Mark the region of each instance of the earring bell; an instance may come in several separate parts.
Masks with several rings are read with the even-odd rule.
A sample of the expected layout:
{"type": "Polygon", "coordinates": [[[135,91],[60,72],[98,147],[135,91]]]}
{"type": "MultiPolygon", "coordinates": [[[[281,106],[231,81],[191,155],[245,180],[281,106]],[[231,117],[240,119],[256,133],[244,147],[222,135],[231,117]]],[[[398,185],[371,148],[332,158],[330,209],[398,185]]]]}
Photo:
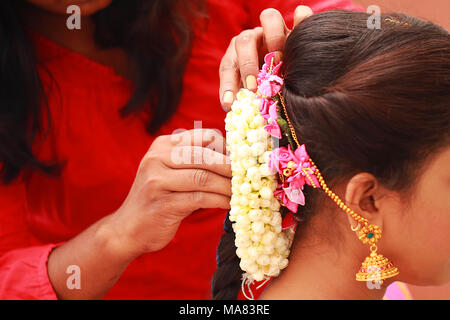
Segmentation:
{"type": "Polygon", "coordinates": [[[371,282],[372,283],[377,282],[381,284],[385,279],[393,277],[399,274],[398,268],[393,265],[388,259],[382,255],[377,253],[377,248],[376,244],[381,237],[381,229],[375,225],[366,225],[359,231],[358,238],[365,244],[370,244],[370,254],[362,263],[361,267],[356,275],[356,280],[359,281],[371,282]]]}

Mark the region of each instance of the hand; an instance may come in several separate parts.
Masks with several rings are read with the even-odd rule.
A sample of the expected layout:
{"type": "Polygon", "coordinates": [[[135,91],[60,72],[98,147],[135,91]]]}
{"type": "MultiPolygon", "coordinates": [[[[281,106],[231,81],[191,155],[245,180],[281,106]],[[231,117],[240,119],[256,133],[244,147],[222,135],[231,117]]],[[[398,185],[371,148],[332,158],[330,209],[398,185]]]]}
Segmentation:
{"type": "Polygon", "coordinates": [[[174,236],[182,220],[196,210],[202,208],[219,208],[228,209],[231,195],[231,169],[225,151],[224,140],[221,134],[209,129],[196,129],[169,136],[159,136],[153,143],[141,162],[134,182],[128,195],[120,209],[112,215],[110,225],[119,239],[118,243],[121,251],[126,250],[128,256],[130,251],[136,256],[145,253],[159,250],[166,246],[174,236]]]}
{"type": "MultiPolygon", "coordinates": [[[[236,93],[242,86],[254,92],[257,88],[256,78],[259,71],[259,63],[267,52],[279,51],[276,59],[281,60],[282,52],[286,38],[290,32],[280,12],[274,9],[266,9],[260,13],[261,26],[250,30],[245,30],[231,40],[230,44],[220,64],[220,86],[219,93],[222,106],[226,111],[230,110],[230,107],[234,100],[236,93]]],[[[294,27],[303,20],[313,14],[312,10],[306,6],[299,6],[295,9],[294,16],[294,27]]]]}

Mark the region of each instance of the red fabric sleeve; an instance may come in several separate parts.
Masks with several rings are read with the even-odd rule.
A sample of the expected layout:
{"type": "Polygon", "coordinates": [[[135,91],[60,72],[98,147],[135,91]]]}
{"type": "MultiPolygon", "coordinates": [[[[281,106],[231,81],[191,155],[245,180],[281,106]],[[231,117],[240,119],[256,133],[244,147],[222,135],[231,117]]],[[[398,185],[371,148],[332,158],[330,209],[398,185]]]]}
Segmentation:
{"type": "Polygon", "coordinates": [[[47,261],[51,250],[60,244],[40,244],[34,239],[29,232],[25,222],[26,202],[24,186],[18,183],[9,186],[0,185],[0,299],[57,299],[47,273],[47,261]]]}
{"type": "Polygon", "coordinates": [[[244,3],[248,8],[251,19],[251,27],[255,27],[260,25],[259,16],[262,11],[267,8],[274,8],[280,11],[285,19],[288,28],[292,28],[293,22],[293,15],[295,8],[299,5],[305,5],[310,7],[314,13],[328,10],[339,9],[361,11],[363,11],[363,7],[353,4],[351,0],[308,0],[304,1],[292,0],[260,0],[258,1],[245,1],[244,3]]]}

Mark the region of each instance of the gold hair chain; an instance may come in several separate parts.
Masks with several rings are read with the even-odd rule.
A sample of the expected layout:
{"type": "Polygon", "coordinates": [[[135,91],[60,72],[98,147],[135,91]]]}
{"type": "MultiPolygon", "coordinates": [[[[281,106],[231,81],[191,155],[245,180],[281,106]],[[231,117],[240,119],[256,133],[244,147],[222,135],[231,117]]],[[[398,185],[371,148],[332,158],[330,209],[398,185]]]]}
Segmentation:
{"type": "MultiPolygon", "coordinates": [[[[352,226],[352,231],[358,231],[358,238],[365,244],[370,244],[370,255],[365,259],[356,275],[356,280],[370,283],[373,285],[381,285],[385,279],[398,275],[399,271],[387,258],[382,255],[377,253],[377,248],[376,243],[381,237],[381,230],[378,226],[369,224],[367,219],[362,217],[344,203],[327,185],[320,171],[311,158],[310,161],[314,168],[314,172],[319,182],[321,188],[336,204],[340,208],[358,222],[358,227],[354,230],[352,226]],[[360,228],[361,224],[365,226],[360,228]]],[[[300,145],[295,130],[288,115],[284,98],[281,93],[278,93],[279,99],[281,103],[284,115],[288,124],[290,131],[292,137],[298,148],[300,145]]],[[[312,187],[317,188],[313,182],[312,187]]]]}
{"type": "Polygon", "coordinates": [[[401,26],[410,27],[410,24],[409,24],[405,22],[401,22],[397,20],[395,20],[391,18],[385,18],[385,21],[389,22],[394,23],[401,26]]]}
{"type": "MultiPolygon", "coordinates": [[[[355,212],[350,208],[333,192],[331,190],[327,185],[320,171],[311,158],[309,160],[315,169],[314,173],[315,173],[317,177],[321,187],[325,192],[342,210],[351,215],[354,220],[365,225],[368,225],[368,220],[362,217],[355,212]]],[[[299,142],[294,128],[287,113],[286,103],[285,105],[284,97],[279,92],[279,96],[283,111],[291,133],[293,139],[297,145],[297,147],[301,147],[299,142]]],[[[316,187],[313,183],[313,187],[316,188],[316,187]]]]}

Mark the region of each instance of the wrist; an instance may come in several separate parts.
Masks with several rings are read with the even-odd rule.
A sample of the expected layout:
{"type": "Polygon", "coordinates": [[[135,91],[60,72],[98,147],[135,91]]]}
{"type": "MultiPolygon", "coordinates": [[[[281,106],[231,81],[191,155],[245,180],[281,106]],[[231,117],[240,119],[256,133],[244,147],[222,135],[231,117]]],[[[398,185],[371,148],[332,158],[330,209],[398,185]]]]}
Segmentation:
{"type": "Polygon", "coordinates": [[[96,238],[102,246],[106,252],[115,257],[121,261],[125,263],[129,263],[142,253],[132,245],[132,242],[125,229],[125,226],[119,222],[114,214],[108,216],[101,220],[96,233],[96,238]]]}

